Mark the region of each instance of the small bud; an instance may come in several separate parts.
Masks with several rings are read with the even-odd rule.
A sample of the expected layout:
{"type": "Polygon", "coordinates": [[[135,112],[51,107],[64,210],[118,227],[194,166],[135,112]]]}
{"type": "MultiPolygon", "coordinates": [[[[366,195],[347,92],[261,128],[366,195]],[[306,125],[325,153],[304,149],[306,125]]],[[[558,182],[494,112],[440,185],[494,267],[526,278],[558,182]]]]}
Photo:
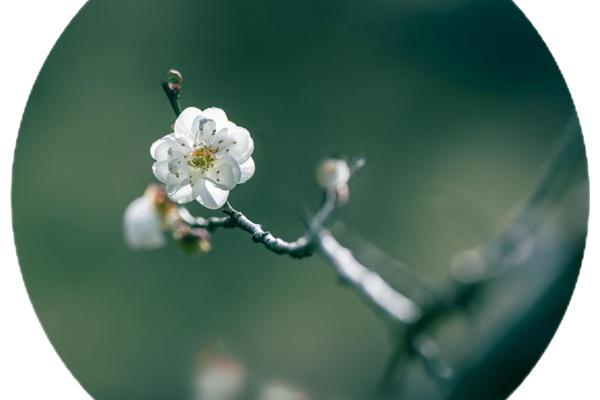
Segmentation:
{"type": "Polygon", "coordinates": [[[181,224],[173,230],[173,237],[174,239],[184,251],[190,254],[201,254],[209,252],[212,248],[209,232],[205,229],[201,228],[191,228],[185,224],[181,224]]]}
{"type": "Polygon", "coordinates": [[[353,164],[353,169],[356,171],[361,169],[366,165],[366,161],[364,157],[355,157],[351,162],[352,166],[353,164]]]}
{"type": "Polygon", "coordinates": [[[350,177],[351,173],[348,163],[345,160],[329,158],[321,162],[316,171],[316,180],[320,187],[326,190],[335,190],[340,187],[346,185],[350,177]]]}
{"type": "Polygon", "coordinates": [[[212,249],[212,245],[210,240],[206,239],[201,239],[198,244],[201,252],[206,253],[210,252],[212,249]]]}
{"type": "Polygon", "coordinates": [[[173,69],[170,69],[167,73],[167,82],[169,86],[169,89],[173,90],[180,91],[182,86],[183,78],[182,74],[177,70],[173,69]]]}

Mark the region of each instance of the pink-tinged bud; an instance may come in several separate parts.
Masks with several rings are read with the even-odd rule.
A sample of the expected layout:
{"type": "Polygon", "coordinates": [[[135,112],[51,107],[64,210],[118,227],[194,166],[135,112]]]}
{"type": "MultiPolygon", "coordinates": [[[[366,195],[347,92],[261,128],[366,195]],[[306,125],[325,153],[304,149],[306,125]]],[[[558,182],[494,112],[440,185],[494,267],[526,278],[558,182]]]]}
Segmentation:
{"type": "Polygon", "coordinates": [[[179,224],[173,231],[173,238],[185,252],[192,254],[201,254],[209,252],[212,248],[210,234],[206,229],[200,228],[192,228],[184,224],[179,224]]]}
{"type": "Polygon", "coordinates": [[[318,167],[316,173],[316,180],[320,187],[326,190],[334,190],[341,186],[346,185],[351,175],[351,170],[346,160],[330,158],[332,159],[327,159],[321,162],[318,167]]]}
{"type": "Polygon", "coordinates": [[[344,184],[337,187],[336,186],[335,192],[336,198],[338,203],[343,205],[344,204],[348,203],[350,194],[350,190],[348,185],[344,184]]]}

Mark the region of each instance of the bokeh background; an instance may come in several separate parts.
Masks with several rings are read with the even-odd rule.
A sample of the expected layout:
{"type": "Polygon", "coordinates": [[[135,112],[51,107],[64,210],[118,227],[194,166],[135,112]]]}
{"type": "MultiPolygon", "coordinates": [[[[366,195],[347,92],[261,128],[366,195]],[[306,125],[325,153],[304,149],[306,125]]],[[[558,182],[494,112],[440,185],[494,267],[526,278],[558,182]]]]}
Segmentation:
{"type": "MultiPolygon", "coordinates": [[[[364,155],[368,165],[352,184],[351,202],[335,218],[394,257],[404,262],[433,284],[445,281],[453,254],[484,240],[511,206],[527,192],[537,172],[574,109],[568,90],[548,50],[521,12],[509,0],[329,0],[281,1],[151,0],[91,0],[68,26],[42,69],[25,112],[15,155],[13,199],[15,237],[23,275],[33,304],[50,340],[71,371],[95,399],[190,399],[189,377],[199,350],[219,341],[241,360],[256,380],[282,379],[305,388],[316,399],[371,399],[391,346],[387,325],[353,293],[340,285],[331,269],[317,256],[299,262],[264,251],[240,231],[217,232],[211,254],[191,258],[172,244],[155,252],[133,252],[123,243],[122,218],[125,207],[153,180],[149,144],[170,131],[173,114],[159,84],[168,68],[176,67],[184,73],[183,105],[222,107],[233,121],[249,129],[255,140],[256,176],[231,194],[232,204],[282,237],[293,238],[304,232],[298,212],[318,205],[318,193],[311,181],[315,164],[328,155],[364,155]]],[[[548,315],[510,366],[514,374],[463,398],[501,398],[511,391],[537,359],[555,329],[577,276],[572,273],[547,308],[548,315]]],[[[415,377],[426,394],[432,383],[418,373],[415,377]]],[[[467,337],[460,327],[447,328],[458,337],[467,337]]],[[[582,157],[580,172],[585,176],[585,161],[582,157]]]]}

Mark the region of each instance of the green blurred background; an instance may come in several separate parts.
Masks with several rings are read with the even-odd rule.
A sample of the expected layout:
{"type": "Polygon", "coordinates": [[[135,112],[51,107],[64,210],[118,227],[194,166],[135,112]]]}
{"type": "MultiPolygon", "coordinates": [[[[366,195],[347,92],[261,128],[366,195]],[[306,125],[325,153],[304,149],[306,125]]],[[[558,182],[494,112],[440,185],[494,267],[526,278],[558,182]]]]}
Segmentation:
{"type": "Polygon", "coordinates": [[[13,197],[15,238],[24,277],[33,304],[52,343],[77,379],[97,399],[187,399],[191,369],[199,350],[219,340],[240,359],[256,379],[281,378],[305,387],[317,399],[370,399],[391,348],[386,325],[351,291],[339,286],[333,271],[317,256],[300,262],[264,251],[240,231],[218,232],[210,255],[189,258],[173,245],[155,252],[133,252],[126,247],[121,233],[124,207],[153,181],[149,144],[168,132],[174,116],[159,85],[169,67],[179,68],[185,75],[183,105],[223,107],[232,120],[249,129],[255,140],[256,177],[231,193],[232,204],[282,237],[293,238],[304,232],[297,212],[319,202],[311,180],[317,160],[333,154],[366,156],[368,165],[352,184],[351,203],[337,214],[347,225],[434,283],[442,281],[453,253],[478,242],[525,192],[574,108],[557,66],[534,29],[516,7],[508,0],[338,0],[279,1],[91,0],[68,27],[44,65],[25,112],[15,156],[13,197]]]}

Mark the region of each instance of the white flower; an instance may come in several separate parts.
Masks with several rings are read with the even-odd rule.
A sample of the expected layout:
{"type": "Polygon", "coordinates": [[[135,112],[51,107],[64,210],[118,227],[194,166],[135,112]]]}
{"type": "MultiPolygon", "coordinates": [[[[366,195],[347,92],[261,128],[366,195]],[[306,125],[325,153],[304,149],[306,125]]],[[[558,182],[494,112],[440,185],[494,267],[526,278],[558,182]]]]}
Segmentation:
{"type": "Polygon", "coordinates": [[[224,111],[217,108],[208,108],[204,110],[191,107],[184,110],[174,123],[174,132],[153,143],[150,151],[152,156],[156,161],[153,166],[153,171],[156,178],[165,184],[168,197],[180,204],[191,202],[195,199],[202,205],[210,209],[217,209],[223,206],[227,200],[229,193],[237,184],[244,183],[253,176],[255,169],[254,161],[251,157],[254,149],[254,143],[248,131],[229,121],[224,111]]]}
{"type": "Polygon", "coordinates": [[[155,192],[149,188],[142,197],[136,199],[129,204],[124,213],[124,229],[125,239],[128,245],[133,249],[155,249],[163,246],[166,242],[165,238],[162,231],[160,218],[155,201],[155,192]]]}
{"type": "Polygon", "coordinates": [[[327,190],[336,189],[346,186],[347,183],[351,175],[351,170],[346,160],[330,158],[332,159],[327,159],[321,162],[316,172],[316,181],[322,188],[327,190]]]}
{"type": "Polygon", "coordinates": [[[259,398],[261,400],[310,400],[310,398],[307,394],[302,391],[298,389],[283,383],[273,383],[266,386],[261,392],[259,398]]]}

